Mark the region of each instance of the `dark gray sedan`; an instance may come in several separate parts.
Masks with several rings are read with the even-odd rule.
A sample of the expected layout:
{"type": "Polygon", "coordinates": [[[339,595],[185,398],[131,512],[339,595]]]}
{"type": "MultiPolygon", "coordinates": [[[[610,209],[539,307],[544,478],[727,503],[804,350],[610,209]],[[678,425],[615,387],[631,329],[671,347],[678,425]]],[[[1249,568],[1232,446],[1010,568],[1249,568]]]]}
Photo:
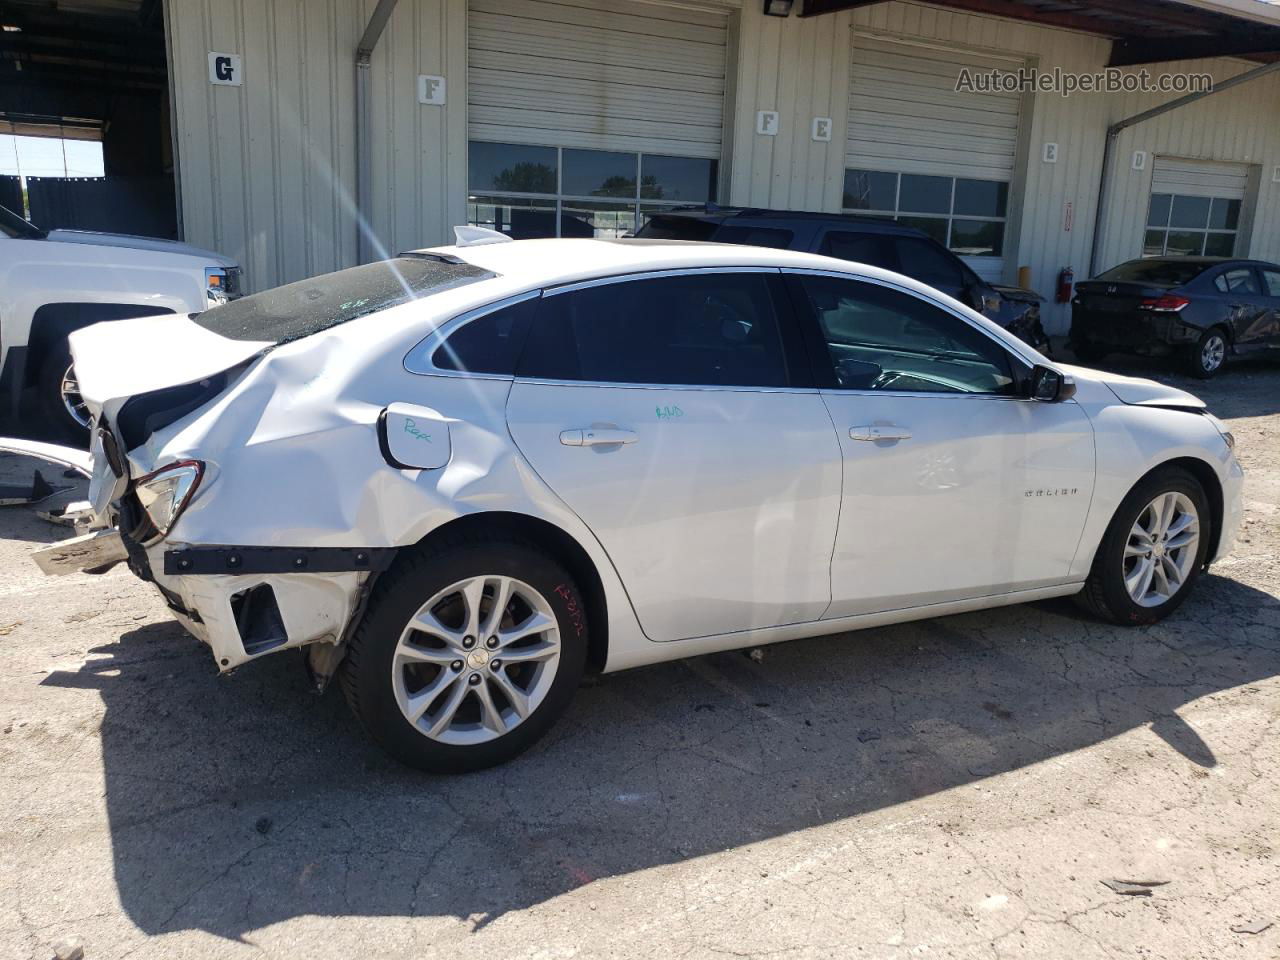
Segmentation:
{"type": "Polygon", "coordinates": [[[1181,361],[1189,373],[1205,380],[1219,372],[1228,357],[1269,350],[1280,351],[1280,265],[1261,261],[1208,257],[1166,257],[1131,260],[1075,287],[1070,340],[1072,350],[1084,364],[1097,364],[1112,352],[1170,357],[1181,361]]]}

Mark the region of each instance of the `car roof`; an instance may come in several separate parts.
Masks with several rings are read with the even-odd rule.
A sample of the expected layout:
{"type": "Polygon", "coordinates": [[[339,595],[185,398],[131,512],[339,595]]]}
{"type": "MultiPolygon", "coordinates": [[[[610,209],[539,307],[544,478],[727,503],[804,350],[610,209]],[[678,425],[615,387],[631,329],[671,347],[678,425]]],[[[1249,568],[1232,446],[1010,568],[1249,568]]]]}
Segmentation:
{"type": "Polygon", "coordinates": [[[451,256],[511,279],[545,287],[622,273],[705,267],[795,267],[817,269],[834,269],[854,273],[870,268],[875,276],[884,271],[803,252],[734,244],[656,239],[610,239],[548,238],[434,248],[422,252],[451,256]]]}
{"type": "Polygon", "coordinates": [[[1249,258],[1206,256],[1178,256],[1147,257],[1135,258],[1119,266],[1137,262],[1172,263],[1185,263],[1202,266],[1206,268],[1222,264],[1258,265],[1275,268],[1277,265],[1273,263],[1249,258]]]}

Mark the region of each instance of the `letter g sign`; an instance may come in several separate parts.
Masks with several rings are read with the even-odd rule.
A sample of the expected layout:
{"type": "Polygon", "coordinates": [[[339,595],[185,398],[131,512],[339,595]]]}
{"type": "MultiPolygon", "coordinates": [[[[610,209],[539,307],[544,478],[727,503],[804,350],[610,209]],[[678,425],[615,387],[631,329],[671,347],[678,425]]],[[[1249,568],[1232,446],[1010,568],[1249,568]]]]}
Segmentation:
{"type": "Polygon", "coordinates": [[[216,85],[240,86],[242,82],[241,65],[241,57],[236,54],[209,52],[209,82],[216,85]]]}

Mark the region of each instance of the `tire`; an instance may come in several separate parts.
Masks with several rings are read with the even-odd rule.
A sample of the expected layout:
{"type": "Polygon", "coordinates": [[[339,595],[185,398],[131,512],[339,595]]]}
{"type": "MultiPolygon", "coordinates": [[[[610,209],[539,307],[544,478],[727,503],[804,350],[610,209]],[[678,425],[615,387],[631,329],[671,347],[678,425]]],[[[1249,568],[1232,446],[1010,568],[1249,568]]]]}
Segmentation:
{"type": "Polygon", "coordinates": [[[1107,351],[1098,345],[1089,343],[1071,344],[1071,351],[1080,363],[1087,366],[1095,366],[1100,363],[1109,355],[1107,351]]]}
{"type": "Polygon", "coordinates": [[[342,686],[351,709],[371,738],[398,761],[430,773],[456,773],[481,769],[509,761],[533,745],[565,710],[582,678],[586,662],[589,626],[581,593],[569,574],[551,557],[533,545],[515,540],[470,538],[406,551],[377,583],[343,662],[342,686]],[[497,634],[466,633],[471,596],[476,597],[481,627],[493,613],[494,593],[506,582],[511,596],[497,634]],[[546,628],[490,649],[491,638],[533,624],[530,616],[541,615],[546,628]],[[429,608],[435,620],[421,631],[408,626],[429,608]],[[528,710],[521,720],[519,705],[528,710]]]}
{"type": "Polygon", "coordinates": [[[1200,482],[1184,469],[1172,467],[1156,471],[1141,481],[1122,501],[1101,542],[1084,590],[1075,598],[1080,605],[1100,618],[1120,625],[1143,625],[1155,623],[1172,613],[1186,599],[1202,571],[1212,531],[1208,500],[1200,482]],[[1153,573],[1148,582],[1151,593],[1139,601],[1129,589],[1126,578],[1133,577],[1144,559],[1143,555],[1129,556],[1130,546],[1139,551],[1143,546],[1141,538],[1134,535],[1135,527],[1141,522],[1144,529],[1155,527],[1155,543],[1151,544],[1153,573]],[[1158,526],[1148,509],[1166,498],[1171,498],[1174,508],[1169,528],[1176,532],[1166,540],[1161,541],[1158,526]],[[1188,529],[1177,530],[1182,517],[1193,513],[1194,541],[1179,549],[1165,546],[1179,540],[1188,529]],[[1175,589],[1170,567],[1177,568],[1181,579],[1175,589]],[[1161,578],[1172,591],[1162,596],[1158,588],[1161,578]],[[1161,555],[1167,555],[1168,563],[1159,561],[1161,555]]]}
{"type": "Polygon", "coordinates": [[[63,392],[69,378],[73,383],[74,373],[69,349],[65,341],[55,346],[51,346],[41,365],[38,378],[37,390],[41,413],[45,423],[58,437],[84,445],[88,442],[89,432],[88,415],[80,403],[78,411],[72,401],[79,398],[78,392],[73,393],[63,392]]]}
{"type": "Polygon", "coordinates": [[[1215,326],[1205,331],[1197,342],[1188,352],[1186,358],[1186,368],[1191,375],[1200,379],[1209,379],[1217,375],[1223,367],[1230,348],[1226,333],[1222,327],[1215,326]]]}

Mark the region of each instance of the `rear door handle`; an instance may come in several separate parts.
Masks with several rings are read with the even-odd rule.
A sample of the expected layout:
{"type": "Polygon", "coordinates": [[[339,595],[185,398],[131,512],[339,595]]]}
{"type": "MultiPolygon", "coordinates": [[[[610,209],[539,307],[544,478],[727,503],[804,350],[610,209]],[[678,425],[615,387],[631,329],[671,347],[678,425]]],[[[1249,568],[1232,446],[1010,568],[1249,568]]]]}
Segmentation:
{"type": "Polygon", "coordinates": [[[866,441],[891,440],[908,440],[912,435],[909,429],[894,425],[867,425],[850,428],[849,435],[852,440],[866,441]]]}
{"type": "Polygon", "coordinates": [[[635,432],[630,430],[614,428],[588,428],[582,429],[565,430],[560,433],[560,441],[562,445],[571,446],[623,445],[636,443],[639,438],[635,432]]]}

